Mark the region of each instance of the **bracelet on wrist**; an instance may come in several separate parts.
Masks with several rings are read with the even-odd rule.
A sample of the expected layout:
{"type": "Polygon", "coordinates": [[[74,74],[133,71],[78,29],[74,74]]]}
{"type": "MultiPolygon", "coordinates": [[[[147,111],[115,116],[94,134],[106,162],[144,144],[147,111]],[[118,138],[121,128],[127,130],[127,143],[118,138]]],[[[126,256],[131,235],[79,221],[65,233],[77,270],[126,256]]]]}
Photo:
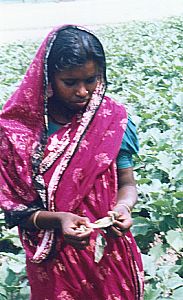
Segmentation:
{"type": "Polygon", "coordinates": [[[39,211],[37,211],[34,213],[32,221],[35,228],[39,230],[41,230],[41,229],[37,224],[37,219],[41,211],[40,209],[39,211]]]}
{"type": "Polygon", "coordinates": [[[130,207],[126,204],[122,203],[120,203],[115,206],[122,206],[126,207],[126,208],[131,215],[132,211],[130,207]]]}

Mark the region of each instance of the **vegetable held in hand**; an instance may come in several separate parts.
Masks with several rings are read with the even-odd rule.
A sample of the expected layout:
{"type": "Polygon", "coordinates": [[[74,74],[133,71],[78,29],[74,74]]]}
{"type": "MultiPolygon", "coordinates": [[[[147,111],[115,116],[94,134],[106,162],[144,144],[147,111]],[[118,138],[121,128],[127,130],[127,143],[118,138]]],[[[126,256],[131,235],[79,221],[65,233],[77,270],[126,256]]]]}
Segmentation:
{"type": "MultiPolygon", "coordinates": [[[[110,214],[110,216],[107,216],[103,218],[99,219],[93,223],[90,223],[90,226],[94,229],[101,229],[105,232],[107,232],[103,229],[113,225],[115,221],[115,218],[118,217],[119,214],[117,212],[111,211],[110,214]]],[[[102,259],[104,251],[105,245],[106,247],[107,243],[104,237],[99,233],[97,236],[96,240],[94,258],[94,260],[97,264],[102,259]]],[[[83,225],[81,225],[78,229],[77,227],[77,231],[83,232],[88,229],[83,225]]]]}

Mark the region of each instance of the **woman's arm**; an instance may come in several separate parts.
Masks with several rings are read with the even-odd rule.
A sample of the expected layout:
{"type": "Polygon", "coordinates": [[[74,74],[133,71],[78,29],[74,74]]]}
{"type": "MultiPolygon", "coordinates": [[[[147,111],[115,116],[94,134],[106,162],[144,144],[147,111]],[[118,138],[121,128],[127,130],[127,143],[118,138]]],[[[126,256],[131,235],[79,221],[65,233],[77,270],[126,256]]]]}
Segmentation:
{"type": "Polygon", "coordinates": [[[54,212],[44,211],[40,211],[32,214],[24,223],[24,229],[32,230],[39,229],[51,229],[59,229],[64,238],[66,242],[74,246],[75,247],[82,249],[88,245],[89,241],[89,237],[91,233],[92,229],[90,226],[90,223],[88,218],[79,216],[69,212],[54,212]],[[82,232],[81,232],[77,229],[82,225],[84,225],[87,229],[86,231],[82,232]]]}
{"type": "MultiPolygon", "coordinates": [[[[115,207],[121,205],[119,204],[124,204],[128,206],[131,211],[137,201],[137,192],[136,185],[133,172],[133,168],[131,167],[129,168],[119,169],[118,172],[118,192],[117,203],[115,207]]],[[[127,206],[126,209],[127,211],[127,206]]]]}
{"type": "Polygon", "coordinates": [[[119,169],[118,172],[118,193],[117,202],[113,209],[113,211],[117,212],[119,214],[116,218],[116,220],[114,224],[115,225],[110,228],[110,233],[114,234],[116,236],[122,236],[125,231],[129,230],[132,224],[131,211],[137,201],[137,193],[136,186],[133,173],[133,168],[131,167],[129,168],[119,169]]]}

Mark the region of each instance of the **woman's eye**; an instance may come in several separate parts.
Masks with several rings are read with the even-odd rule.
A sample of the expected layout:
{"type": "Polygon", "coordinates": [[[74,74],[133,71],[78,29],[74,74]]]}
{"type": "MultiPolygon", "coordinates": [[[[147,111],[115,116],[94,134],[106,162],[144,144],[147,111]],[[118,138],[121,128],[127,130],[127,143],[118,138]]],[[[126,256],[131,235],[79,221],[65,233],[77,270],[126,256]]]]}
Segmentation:
{"type": "Polygon", "coordinates": [[[93,76],[95,77],[88,78],[85,82],[88,84],[90,84],[96,82],[97,78],[97,76],[93,76]]]}
{"type": "MultiPolygon", "coordinates": [[[[77,80],[73,79],[67,79],[63,80],[63,81],[66,86],[71,87],[75,85],[76,83],[77,85],[77,80]]],[[[92,76],[94,77],[86,78],[88,79],[84,80],[85,84],[91,84],[96,82],[97,78],[97,76],[92,76]]]]}
{"type": "Polygon", "coordinates": [[[74,80],[65,80],[63,81],[65,85],[70,86],[74,86],[76,83],[76,81],[74,80]]]}

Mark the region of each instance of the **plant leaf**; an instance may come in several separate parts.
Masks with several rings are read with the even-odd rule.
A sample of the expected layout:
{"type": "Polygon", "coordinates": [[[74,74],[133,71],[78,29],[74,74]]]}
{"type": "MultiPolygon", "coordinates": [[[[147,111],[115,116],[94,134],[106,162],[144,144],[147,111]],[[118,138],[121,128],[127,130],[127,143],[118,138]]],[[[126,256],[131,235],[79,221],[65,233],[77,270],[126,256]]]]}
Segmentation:
{"type": "Polygon", "coordinates": [[[167,241],[171,246],[173,248],[177,251],[180,251],[183,247],[183,232],[181,232],[173,230],[169,230],[167,233],[166,238],[167,241]]]}
{"type": "Polygon", "coordinates": [[[99,263],[102,258],[104,253],[104,249],[107,244],[105,239],[100,233],[97,235],[95,247],[94,260],[97,263],[99,263]]]}

